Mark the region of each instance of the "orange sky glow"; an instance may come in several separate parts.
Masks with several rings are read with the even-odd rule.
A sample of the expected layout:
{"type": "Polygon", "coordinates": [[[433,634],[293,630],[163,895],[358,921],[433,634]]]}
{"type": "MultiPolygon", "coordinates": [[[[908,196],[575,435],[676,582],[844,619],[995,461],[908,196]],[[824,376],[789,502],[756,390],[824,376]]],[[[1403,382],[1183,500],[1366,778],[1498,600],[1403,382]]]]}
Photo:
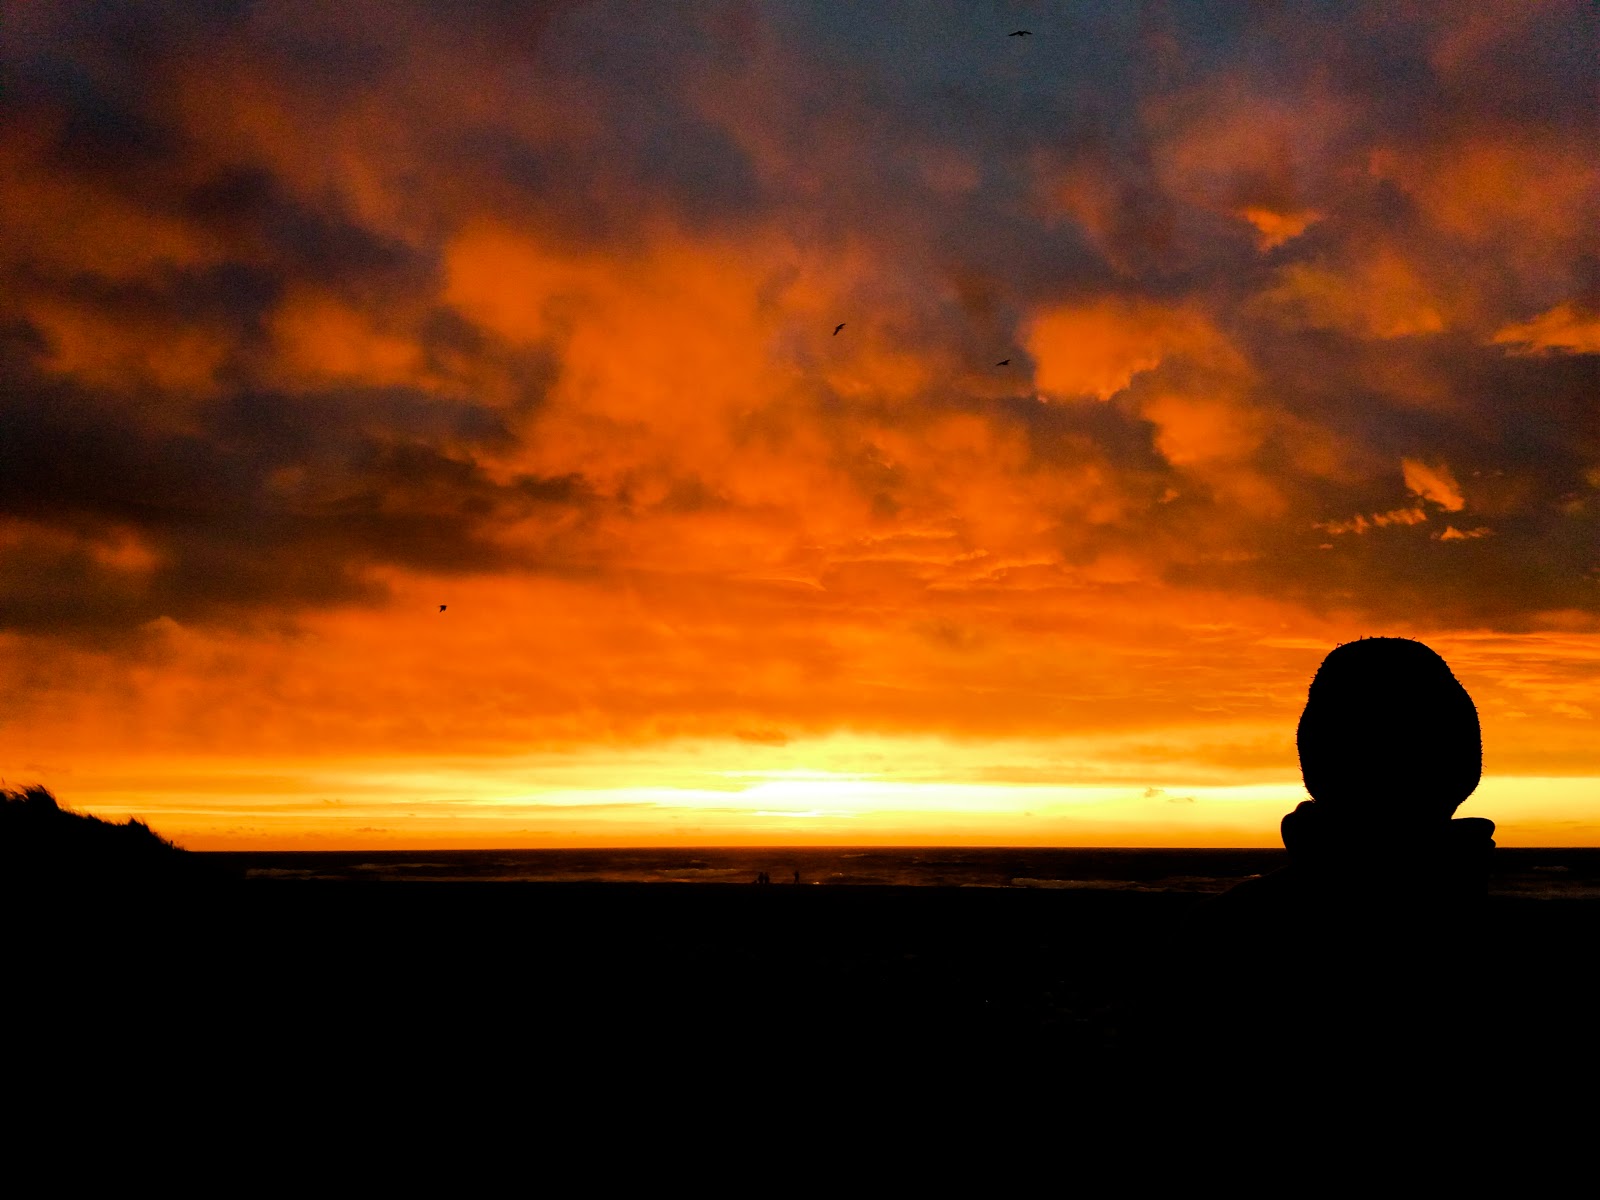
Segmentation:
{"type": "Polygon", "coordinates": [[[1600,16],[1583,3],[1196,6],[703,4],[668,9],[581,2],[457,11],[436,5],[274,2],[206,16],[180,4],[0,4],[0,777],[109,818],[139,816],[190,849],[773,844],[1278,845],[1277,819],[1302,798],[1293,733],[1311,674],[1330,648],[1363,635],[1417,636],[1443,655],[1479,705],[1487,777],[1460,813],[1493,817],[1501,845],[1600,845],[1600,131],[1595,128],[1600,16]]]}

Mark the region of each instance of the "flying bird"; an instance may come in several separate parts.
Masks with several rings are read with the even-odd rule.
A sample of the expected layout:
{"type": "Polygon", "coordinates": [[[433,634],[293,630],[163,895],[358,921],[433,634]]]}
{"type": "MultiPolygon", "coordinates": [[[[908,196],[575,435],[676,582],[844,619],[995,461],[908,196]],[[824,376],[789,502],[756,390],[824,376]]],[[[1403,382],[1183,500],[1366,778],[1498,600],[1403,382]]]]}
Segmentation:
{"type": "Polygon", "coordinates": [[[1030,30],[1018,30],[1011,33],[1007,36],[1033,36],[1030,30]]]}
{"type": "Polygon", "coordinates": [[[1010,359],[1008,358],[997,363],[996,366],[1006,366],[1010,364],[1010,359]]]}
{"type": "Polygon", "coordinates": [[[441,614],[446,611],[447,605],[443,604],[438,605],[438,610],[441,614]]]}
{"type": "Polygon", "coordinates": [[[834,328],[833,335],[835,336],[845,327],[845,323],[840,323],[834,328]]]}

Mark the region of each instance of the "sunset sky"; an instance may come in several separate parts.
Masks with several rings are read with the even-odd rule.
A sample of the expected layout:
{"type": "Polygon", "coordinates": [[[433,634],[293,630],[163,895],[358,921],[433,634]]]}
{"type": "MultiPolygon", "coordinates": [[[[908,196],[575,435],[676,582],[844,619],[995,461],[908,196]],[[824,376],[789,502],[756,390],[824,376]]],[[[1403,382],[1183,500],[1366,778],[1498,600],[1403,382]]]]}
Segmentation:
{"type": "Polygon", "coordinates": [[[1302,798],[1293,734],[1310,676],[1329,648],[1364,635],[1413,635],[1441,652],[1480,706],[1487,778],[1461,812],[1495,818],[1501,845],[1600,844],[1600,17],[1589,3],[1133,3],[400,3],[0,3],[0,775],[114,820],[135,814],[191,849],[758,843],[1277,844],[1277,818],[1302,798]]]}

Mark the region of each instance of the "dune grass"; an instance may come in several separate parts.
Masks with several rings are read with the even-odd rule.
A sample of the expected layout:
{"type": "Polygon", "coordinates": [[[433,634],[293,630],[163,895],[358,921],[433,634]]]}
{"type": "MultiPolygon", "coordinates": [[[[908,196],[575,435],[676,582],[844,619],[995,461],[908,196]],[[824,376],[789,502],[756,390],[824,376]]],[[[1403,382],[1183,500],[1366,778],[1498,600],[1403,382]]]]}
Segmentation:
{"type": "Polygon", "coordinates": [[[194,877],[201,873],[198,859],[136,818],[117,823],[67,808],[44,786],[31,785],[19,788],[0,788],[0,877],[9,882],[65,883],[162,882],[194,877]]]}

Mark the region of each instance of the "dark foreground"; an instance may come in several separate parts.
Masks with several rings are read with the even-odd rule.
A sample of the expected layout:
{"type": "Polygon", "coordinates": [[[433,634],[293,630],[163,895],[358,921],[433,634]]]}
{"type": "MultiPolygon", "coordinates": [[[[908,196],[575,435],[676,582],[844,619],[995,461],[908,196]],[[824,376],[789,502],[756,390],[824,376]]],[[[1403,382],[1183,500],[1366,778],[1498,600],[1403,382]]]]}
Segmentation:
{"type": "MultiPolygon", "coordinates": [[[[1215,1081],[1175,1079],[1172,1037],[1205,1037],[1180,1020],[1199,998],[1176,950],[1187,915],[1203,896],[1082,890],[652,885],[242,882],[180,889],[12,896],[11,990],[46,1062],[79,1078],[128,1055],[175,1072],[198,1072],[232,1093],[358,1094],[493,1087],[552,1096],[604,1093],[620,1104],[673,1089],[709,1089],[723,1097],[803,1096],[822,1103],[949,1085],[953,1105],[1024,1092],[1081,1101],[1107,1087],[1171,1095],[1175,1087],[1205,1091],[1215,1081]]],[[[1532,1079],[1592,1054],[1600,944],[1600,903],[1494,898],[1482,947],[1482,978],[1510,998],[1466,1053],[1502,1077],[1532,1079]]]]}
{"type": "Polygon", "coordinates": [[[247,1060],[271,1046],[276,1053],[333,1045],[352,1055],[426,1052],[470,1065],[643,1055],[690,1064],[715,1056],[783,1086],[814,1085],[820,1072],[859,1068],[862,1051],[982,1061],[1019,1073],[1108,1060],[1123,1053],[1172,934],[1195,897],[1156,894],[895,887],[774,888],[704,885],[251,882],[196,891],[130,893],[89,904],[58,897],[31,930],[26,953],[59,1000],[91,1022],[122,1019],[130,1011],[158,1024],[176,1047],[204,1042],[247,1060]]]}
{"type": "MultiPolygon", "coordinates": [[[[454,1157],[439,1190],[463,1191],[465,1167],[492,1153],[531,1169],[582,1146],[596,1187],[627,1162],[693,1184],[743,1186],[765,1177],[716,1175],[732,1153],[757,1146],[767,1168],[841,1151],[891,1170],[980,1154],[993,1191],[1002,1158],[1117,1153],[1124,1185],[1153,1163],[1188,1163],[1173,1147],[1221,1155],[1228,1172],[1259,1148],[1313,1138],[1312,1165],[1409,1146],[1429,1163],[1467,1163],[1521,1120],[1546,1154],[1563,1119],[1593,1126],[1600,916],[1591,851],[1500,854],[1486,909],[1434,942],[1368,904],[1360,938],[1332,951],[1344,918],[1309,937],[1301,917],[1222,943],[1195,936],[1227,906],[1208,899],[1228,875],[1260,872],[1259,852],[1178,853],[949,851],[846,855],[819,887],[627,882],[354,881],[391,871],[547,870],[546,856],[466,856],[469,861],[345,863],[343,878],[315,879],[330,862],[273,862],[265,879],[176,849],[147,830],[68,814],[40,789],[6,797],[3,1058],[13,1152],[38,1161],[45,1138],[66,1134],[70,1152],[49,1159],[58,1176],[101,1158],[126,1177],[134,1160],[171,1170],[166,1154],[223,1154],[239,1182],[287,1153],[367,1159],[347,1184],[371,1187],[370,1162],[401,1165],[441,1145],[454,1157]],[[842,881],[864,870],[1008,879],[1011,886],[879,886],[842,881]],[[131,1143],[120,1158],[103,1149],[113,1131],[131,1143]]],[[[605,860],[605,870],[749,872],[708,852],[684,864],[605,860]]],[[[826,863],[794,864],[818,879],[826,863]]]]}

